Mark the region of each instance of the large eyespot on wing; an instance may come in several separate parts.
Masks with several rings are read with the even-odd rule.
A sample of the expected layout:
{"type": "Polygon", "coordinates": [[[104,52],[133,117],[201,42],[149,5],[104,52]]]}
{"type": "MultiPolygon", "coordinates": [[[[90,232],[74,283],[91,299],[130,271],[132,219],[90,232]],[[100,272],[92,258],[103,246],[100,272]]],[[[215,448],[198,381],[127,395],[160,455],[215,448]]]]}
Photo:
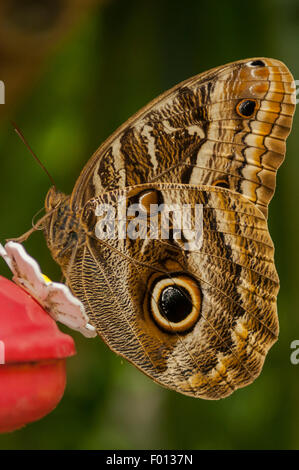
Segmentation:
{"type": "Polygon", "coordinates": [[[293,77],[286,66],[282,62],[272,59],[256,58],[243,60],[210,70],[183,82],[154,100],[125,123],[100,147],[84,168],[74,189],[72,197],[72,204],[77,207],[82,207],[90,198],[98,196],[103,192],[132,185],[150,182],[179,182],[190,184],[214,185],[218,180],[225,180],[229,188],[246,196],[267,216],[267,208],[275,188],[276,172],[285,155],[285,141],[290,131],[295,107],[295,89],[293,77]]]}
{"type": "MultiPolygon", "coordinates": [[[[227,397],[235,390],[252,382],[260,374],[266,354],[277,338],[278,328],[276,301],[279,283],[273,260],[274,250],[265,219],[257,207],[241,195],[220,187],[198,187],[179,184],[152,183],[109,192],[88,202],[82,214],[82,222],[94,220],[93,226],[89,223],[87,244],[79,248],[76,261],[68,275],[69,284],[73,292],[84,304],[90,318],[101,336],[111,349],[125,358],[161,385],[190,396],[211,399],[227,397]],[[189,204],[191,208],[202,205],[202,243],[190,250],[184,248],[185,231],[183,226],[181,239],[174,236],[166,238],[160,234],[155,238],[148,237],[153,223],[144,217],[139,219],[141,237],[133,239],[116,234],[109,238],[98,238],[96,226],[100,207],[112,206],[116,216],[118,207],[127,209],[131,198],[137,200],[139,193],[141,201],[149,193],[153,200],[163,200],[163,208],[180,205],[186,214],[189,204]]],[[[162,221],[162,213],[156,213],[158,220],[162,221]]],[[[192,229],[195,216],[191,215],[192,229]]]]}

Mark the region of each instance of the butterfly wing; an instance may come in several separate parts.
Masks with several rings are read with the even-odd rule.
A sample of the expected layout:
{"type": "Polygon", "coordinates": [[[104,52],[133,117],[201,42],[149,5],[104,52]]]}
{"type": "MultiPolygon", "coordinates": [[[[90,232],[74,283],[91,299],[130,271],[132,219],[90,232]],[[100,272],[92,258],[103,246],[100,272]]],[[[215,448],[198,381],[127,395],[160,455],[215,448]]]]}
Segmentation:
{"type": "Polygon", "coordinates": [[[243,60],[213,69],[183,82],[156,99],[121,126],[96,152],[83,170],[72,193],[72,204],[74,208],[82,207],[90,199],[113,189],[150,182],[180,182],[186,184],[200,184],[221,186],[243,194],[267,216],[267,208],[275,189],[276,173],[285,156],[285,141],[290,131],[295,105],[295,87],[292,75],[283,63],[273,59],[259,58],[243,60]]]}
{"type": "MultiPolygon", "coordinates": [[[[265,219],[257,207],[241,195],[222,188],[193,186],[178,184],[155,183],[111,191],[89,201],[84,210],[82,223],[89,232],[88,241],[78,248],[75,261],[68,273],[68,284],[73,292],[84,304],[89,317],[103,339],[112,350],[124,357],[160,384],[184,394],[210,399],[222,398],[253,381],[260,372],[267,352],[278,336],[278,325],[276,303],[278,280],[273,260],[274,250],[265,219]],[[185,231],[179,239],[174,233],[175,219],[168,216],[170,238],[148,238],[152,226],[147,217],[139,221],[143,235],[131,239],[128,235],[129,225],[126,225],[126,236],[101,236],[108,231],[100,230],[104,214],[98,209],[110,205],[120,221],[118,210],[129,207],[134,201],[145,206],[144,197],[150,193],[157,196],[156,200],[163,201],[164,207],[181,207],[202,208],[201,216],[202,224],[194,233],[201,233],[201,242],[191,246],[185,243],[191,238],[185,231]]],[[[157,215],[159,229],[163,227],[162,216],[163,211],[157,215]]],[[[196,217],[192,212],[190,229],[196,217]]]]}

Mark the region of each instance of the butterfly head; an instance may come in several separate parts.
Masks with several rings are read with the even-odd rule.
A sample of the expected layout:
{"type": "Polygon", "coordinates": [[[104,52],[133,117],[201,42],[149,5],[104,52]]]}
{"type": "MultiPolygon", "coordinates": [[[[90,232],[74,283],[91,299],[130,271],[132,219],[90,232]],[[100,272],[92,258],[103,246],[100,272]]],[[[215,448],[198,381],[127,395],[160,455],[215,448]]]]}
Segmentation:
{"type": "Polygon", "coordinates": [[[55,186],[51,186],[46,196],[45,201],[45,207],[46,213],[48,213],[56,209],[58,209],[61,204],[66,200],[67,196],[56,188],[55,186]]]}

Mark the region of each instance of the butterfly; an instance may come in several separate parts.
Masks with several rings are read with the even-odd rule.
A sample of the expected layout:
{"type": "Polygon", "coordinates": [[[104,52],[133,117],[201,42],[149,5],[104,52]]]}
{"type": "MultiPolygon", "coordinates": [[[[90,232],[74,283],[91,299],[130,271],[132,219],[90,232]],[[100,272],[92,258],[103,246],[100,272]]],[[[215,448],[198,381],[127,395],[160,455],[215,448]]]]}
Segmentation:
{"type": "Polygon", "coordinates": [[[277,170],[285,156],[286,139],[290,132],[295,106],[295,87],[292,75],[283,63],[275,59],[254,58],[235,62],[210,70],[185,81],[155,99],[127,121],[99,147],[83,169],[70,196],[51,187],[45,199],[46,215],[41,219],[47,243],[53,257],[60,266],[71,291],[83,303],[91,323],[111,350],[122,356],[159,384],[183,394],[206,399],[220,399],[251,383],[260,373],[267,353],[277,339],[279,330],[276,303],[279,281],[274,262],[274,247],[267,226],[268,206],[275,189],[277,170]],[[163,218],[164,207],[181,208],[180,216],[187,218],[189,225],[179,236],[175,211],[163,218]],[[115,217],[121,205],[123,211],[117,220],[123,230],[115,236],[112,217],[103,217],[102,207],[108,208],[115,217]],[[130,209],[134,204],[139,210],[138,224],[133,224],[130,237],[127,230],[134,221],[130,209]],[[152,236],[153,231],[164,228],[167,221],[169,230],[167,238],[152,236]],[[196,216],[193,208],[200,208],[200,225],[192,231],[196,216]],[[190,243],[190,235],[200,235],[200,242],[190,243]],[[112,236],[107,237],[107,227],[112,229],[112,236]],[[103,220],[106,224],[106,235],[103,231],[103,220]],[[160,210],[152,214],[152,207],[160,210]]]}

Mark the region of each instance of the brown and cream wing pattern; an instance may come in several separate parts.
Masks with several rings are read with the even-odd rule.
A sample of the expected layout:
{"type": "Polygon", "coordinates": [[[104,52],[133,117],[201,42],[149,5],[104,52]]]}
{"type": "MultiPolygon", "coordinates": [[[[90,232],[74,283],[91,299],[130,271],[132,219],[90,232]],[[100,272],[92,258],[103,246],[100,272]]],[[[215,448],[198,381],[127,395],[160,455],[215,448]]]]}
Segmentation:
{"type": "Polygon", "coordinates": [[[82,220],[89,232],[88,241],[78,249],[75,262],[68,276],[68,283],[74,294],[83,300],[88,315],[102,337],[112,350],[123,356],[160,384],[190,396],[211,399],[222,398],[231,394],[234,390],[250,383],[259,375],[267,352],[278,337],[278,323],[276,309],[276,299],[279,283],[273,260],[274,249],[267,227],[267,222],[257,207],[241,195],[222,188],[176,184],[155,183],[111,191],[89,201],[84,210],[82,220]],[[125,199],[129,206],[131,194],[141,193],[148,188],[158,192],[166,205],[178,204],[203,205],[203,242],[199,250],[181,250],[180,241],[149,239],[118,239],[99,240],[95,235],[95,226],[98,220],[94,216],[97,204],[108,204],[116,208],[120,198],[125,199]],[[178,301],[182,295],[182,318],[172,318],[173,312],[171,308],[165,316],[161,315],[161,297],[168,286],[178,289],[175,311],[178,312],[178,301]]]}
{"type": "Polygon", "coordinates": [[[221,186],[243,194],[267,216],[267,208],[275,189],[277,170],[284,158],[287,137],[290,131],[295,105],[295,89],[293,77],[286,66],[278,60],[262,58],[254,58],[236,62],[213,69],[183,82],[154,100],[124,124],[99,148],[83,170],[72,194],[72,207],[82,207],[91,198],[113,189],[149,182],[181,182],[187,184],[200,184],[221,186]]]}

